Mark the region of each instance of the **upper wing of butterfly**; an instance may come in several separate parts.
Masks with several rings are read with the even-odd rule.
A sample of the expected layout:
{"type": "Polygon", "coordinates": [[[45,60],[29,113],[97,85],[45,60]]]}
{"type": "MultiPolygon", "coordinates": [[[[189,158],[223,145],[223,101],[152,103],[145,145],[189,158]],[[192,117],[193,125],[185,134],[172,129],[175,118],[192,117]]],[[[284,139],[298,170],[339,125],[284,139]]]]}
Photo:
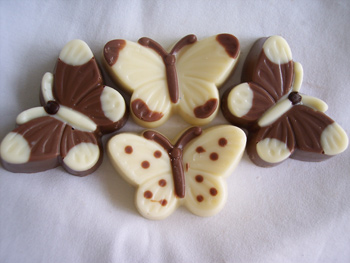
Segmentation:
{"type": "Polygon", "coordinates": [[[92,52],[87,44],[81,40],[73,40],[65,45],[60,54],[56,66],[54,75],[51,83],[47,83],[47,87],[44,91],[42,88],[42,97],[46,103],[49,100],[55,100],[60,104],[79,112],[87,116],[94,121],[99,131],[105,133],[114,131],[121,127],[124,123],[126,108],[124,100],[120,93],[110,87],[104,86],[102,76],[92,52]],[[52,85],[52,91],[50,94],[50,85],[52,85]]]}
{"type": "Polygon", "coordinates": [[[297,92],[299,89],[302,76],[302,69],[300,64],[293,62],[291,50],[286,40],[279,36],[271,36],[273,37],[259,39],[253,46],[250,51],[243,66],[242,77],[243,83],[236,86],[232,89],[224,93],[223,100],[223,111],[227,119],[234,124],[246,127],[253,125],[265,112],[293,89],[297,92]]]}
{"type": "Polygon", "coordinates": [[[236,127],[228,125],[222,125],[205,130],[200,137],[196,138],[187,145],[184,151],[183,162],[184,162],[186,182],[186,189],[185,204],[188,209],[194,213],[201,216],[210,216],[216,214],[221,210],[225,203],[227,195],[226,184],[224,178],[231,174],[243,155],[246,143],[246,137],[243,131],[236,127]]]}
{"type": "Polygon", "coordinates": [[[179,83],[180,95],[179,111],[181,115],[187,122],[198,125],[203,125],[209,123],[216,115],[219,105],[219,99],[218,88],[227,78],[231,73],[237,62],[240,52],[240,48],[239,41],[233,35],[225,34],[220,34],[194,43],[183,48],[177,53],[177,59],[176,66],[179,83]]]}
{"type": "Polygon", "coordinates": [[[131,112],[136,122],[143,126],[153,127],[158,126],[164,122],[169,114],[171,109],[171,104],[167,87],[165,66],[162,57],[153,49],[145,47],[138,43],[124,40],[112,40],[105,45],[104,50],[104,64],[113,79],[118,83],[132,95],[130,103],[131,108],[131,112]]]}
{"type": "Polygon", "coordinates": [[[123,178],[131,184],[138,187],[135,200],[138,211],[145,217],[151,219],[162,219],[168,216],[177,208],[178,200],[175,196],[170,160],[167,152],[160,145],[153,141],[148,140],[141,136],[133,134],[125,133],[114,136],[108,143],[108,153],[114,167],[123,178]]]}

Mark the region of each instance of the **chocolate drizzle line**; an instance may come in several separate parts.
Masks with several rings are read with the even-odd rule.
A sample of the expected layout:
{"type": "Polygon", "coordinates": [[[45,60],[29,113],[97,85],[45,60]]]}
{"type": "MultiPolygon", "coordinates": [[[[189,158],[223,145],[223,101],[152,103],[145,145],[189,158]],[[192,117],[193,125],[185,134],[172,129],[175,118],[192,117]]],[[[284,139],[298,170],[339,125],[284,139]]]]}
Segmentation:
{"type": "Polygon", "coordinates": [[[124,40],[112,40],[107,43],[104,48],[104,57],[109,66],[111,66],[112,67],[116,62],[118,58],[120,50],[124,48],[126,44],[126,41],[124,40]]]}
{"type": "Polygon", "coordinates": [[[184,132],[181,136],[177,141],[175,145],[172,145],[170,141],[165,137],[159,133],[155,131],[147,131],[142,134],[146,139],[154,141],[159,144],[168,152],[171,163],[174,183],[175,190],[175,194],[180,198],[185,198],[185,180],[183,166],[183,150],[186,145],[193,139],[201,135],[202,131],[201,127],[192,127],[184,132]]]}
{"type": "Polygon", "coordinates": [[[149,122],[152,122],[157,121],[163,117],[163,114],[160,112],[158,112],[150,110],[146,103],[142,100],[141,99],[137,99],[133,101],[132,101],[131,105],[132,109],[132,111],[138,119],[149,122]]]}
{"type": "Polygon", "coordinates": [[[179,92],[177,74],[175,65],[176,61],[175,54],[185,46],[193,43],[197,41],[196,35],[187,35],[176,43],[176,44],[173,48],[169,54],[163,47],[155,41],[149,38],[144,37],[139,39],[138,43],[143,46],[150,48],[157,52],[162,58],[165,65],[168,90],[170,98],[173,103],[177,103],[179,98],[179,92]]]}
{"type": "Polygon", "coordinates": [[[228,55],[234,59],[237,58],[237,57],[239,53],[240,47],[238,39],[232,35],[228,34],[220,34],[218,35],[217,35],[216,39],[225,49],[228,55]]]}

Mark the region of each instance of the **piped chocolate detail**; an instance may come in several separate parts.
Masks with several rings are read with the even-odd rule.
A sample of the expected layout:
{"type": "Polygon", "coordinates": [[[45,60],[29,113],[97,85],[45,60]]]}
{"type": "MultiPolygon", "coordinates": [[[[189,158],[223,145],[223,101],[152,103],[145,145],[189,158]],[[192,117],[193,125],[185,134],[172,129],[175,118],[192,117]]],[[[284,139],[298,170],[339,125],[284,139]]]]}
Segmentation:
{"type": "Polygon", "coordinates": [[[116,62],[118,60],[119,52],[125,47],[126,43],[126,41],[124,40],[112,40],[105,45],[103,53],[105,59],[109,66],[113,66],[116,62]]]}
{"type": "Polygon", "coordinates": [[[178,140],[175,145],[172,145],[170,141],[165,137],[159,133],[155,131],[147,131],[143,133],[144,138],[154,141],[163,147],[168,153],[170,160],[172,169],[175,191],[176,195],[180,198],[185,198],[185,179],[183,167],[183,150],[186,145],[193,139],[201,135],[202,131],[201,127],[192,127],[184,132],[178,140]]]}
{"type": "Polygon", "coordinates": [[[219,34],[218,36],[217,34],[216,40],[224,47],[226,51],[229,56],[235,59],[239,55],[240,45],[238,39],[232,35],[228,34],[219,34]]]}
{"type": "Polygon", "coordinates": [[[218,100],[216,99],[210,99],[204,104],[195,108],[194,110],[194,114],[197,118],[201,118],[202,119],[210,117],[216,109],[218,105],[218,100]]]}
{"type": "Polygon", "coordinates": [[[50,115],[54,115],[58,112],[60,107],[59,103],[55,102],[57,101],[48,101],[44,107],[44,110],[50,115]]]}
{"type": "Polygon", "coordinates": [[[132,101],[131,105],[132,109],[132,111],[138,119],[150,122],[152,122],[160,120],[163,116],[163,114],[162,113],[150,110],[146,103],[142,100],[141,99],[137,99],[133,101],[132,101]]]}
{"type": "Polygon", "coordinates": [[[169,54],[160,44],[153,40],[149,38],[144,37],[139,39],[138,43],[143,46],[150,48],[157,52],[162,58],[166,69],[166,75],[169,95],[172,103],[177,103],[179,99],[179,94],[178,81],[176,69],[175,65],[176,61],[175,54],[183,48],[184,46],[195,43],[197,39],[195,35],[188,35],[183,38],[179,41],[176,44],[173,48],[169,54]]]}

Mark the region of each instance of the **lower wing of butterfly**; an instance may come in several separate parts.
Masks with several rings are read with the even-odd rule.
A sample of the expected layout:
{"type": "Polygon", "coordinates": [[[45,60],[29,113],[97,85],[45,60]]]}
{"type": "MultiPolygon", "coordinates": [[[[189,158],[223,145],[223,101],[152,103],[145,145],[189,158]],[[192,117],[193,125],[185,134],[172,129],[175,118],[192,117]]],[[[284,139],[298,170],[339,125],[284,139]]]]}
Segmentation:
{"type": "Polygon", "coordinates": [[[170,160],[167,152],[160,145],[153,141],[148,140],[141,136],[128,133],[115,135],[108,143],[107,149],[111,162],[120,175],[129,183],[137,187],[135,202],[137,209],[141,215],[147,218],[156,220],[163,219],[172,214],[178,205],[178,199],[175,195],[170,160]]]}
{"type": "Polygon", "coordinates": [[[185,168],[186,188],[185,204],[188,209],[195,214],[201,216],[211,216],[216,214],[222,209],[226,202],[227,196],[227,187],[225,178],[231,174],[242,157],[246,143],[246,135],[242,130],[236,127],[228,125],[222,125],[204,130],[202,135],[190,142],[188,146],[185,148],[183,160],[185,168]]]}
{"type": "MultiPolygon", "coordinates": [[[[19,172],[30,173],[44,171],[55,167],[61,165],[71,174],[82,176],[88,174],[97,169],[101,160],[100,151],[100,144],[96,137],[93,133],[80,131],[53,117],[44,115],[44,116],[33,119],[21,124],[4,138],[1,144],[1,160],[4,167],[8,170],[14,172],[19,172]]],[[[43,108],[33,108],[40,111],[43,108]]]]}
{"type": "Polygon", "coordinates": [[[247,150],[248,154],[254,163],[261,166],[273,166],[278,164],[290,157],[296,159],[306,161],[321,161],[343,152],[348,147],[348,138],[345,132],[340,125],[335,122],[321,111],[315,110],[310,107],[303,105],[295,105],[277,120],[259,129],[249,140],[247,150]]]}

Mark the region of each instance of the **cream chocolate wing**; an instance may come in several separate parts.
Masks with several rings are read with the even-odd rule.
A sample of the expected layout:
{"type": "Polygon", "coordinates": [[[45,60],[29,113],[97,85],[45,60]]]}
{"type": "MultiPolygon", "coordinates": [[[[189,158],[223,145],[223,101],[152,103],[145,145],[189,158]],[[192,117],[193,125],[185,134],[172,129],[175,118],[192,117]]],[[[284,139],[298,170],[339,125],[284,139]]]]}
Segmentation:
{"type": "Polygon", "coordinates": [[[175,196],[170,160],[168,154],[162,146],[153,141],[144,138],[138,135],[125,133],[114,136],[108,143],[107,151],[113,165],[119,174],[129,183],[137,187],[135,202],[137,208],[141,215],[150,219],[162,219],[170,215],[177,208],[177,199],[175,196]]]}
{"type": "Polygon", "coordinates": [[[188,122],[195,125],[203,125],[208,123],[216,116],[219,105],[219,99],[218,88],[228,77],[231,73],[238,59],[240,51],[239,41],[233,35],[225,34],[221,34],[194,43],[184,47],[176,54],[177,58],[176,66],[178,78],[180,95],[179,112],[184,119],[188,122]]]}
{"type": "Polygon", "coordinates": [[[169,97],[167,86],[165,66],[162,57],[156,51],[151,48],[145,47],[138,43],[124,40],[112,40],[105,45],[104,50],[104,64],[113,79],[132,95],[130,104],[132,116],[136,122],[143,126],[150,127],[160,126],[168,117],[171,109],[171,103],[169,97]]]}
{"type": "Polygon", "coordinates": [[[246,137],[243,131],[235,126],[223,125],[204,130],[202,135],[190,142],[184,150],[183,160],[185,169],[186,187],[185,205],[193,213],[200,216],[211,216],[219,212],[223,207],[226,201],[227,195],[226,183],[224,178],[231,174],[240,160],[245,148],[246,142],[246,137]]]}

